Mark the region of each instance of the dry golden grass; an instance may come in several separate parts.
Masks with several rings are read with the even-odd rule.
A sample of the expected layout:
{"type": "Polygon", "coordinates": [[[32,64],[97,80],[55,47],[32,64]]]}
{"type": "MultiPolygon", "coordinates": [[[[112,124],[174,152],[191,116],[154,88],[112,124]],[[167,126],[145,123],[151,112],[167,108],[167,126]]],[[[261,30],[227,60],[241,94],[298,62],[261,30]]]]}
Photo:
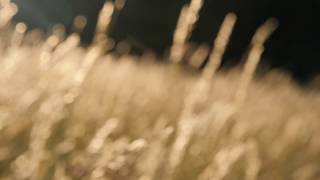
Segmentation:
{"type": "MultiPolygon", "coordinates": [[[[103,54],[102,50],[108,46],[107,38],[101,33],[96,43],[85,49],[79,46],[79,37],[76,33],[62,40],[58,29],[46,39],[40,38],[36,32],[25,33],[24,24],[18,24],[15,28],[1,27],[0,43],[0,180],[49,180],[85,179],[114,180],[218,180],[222,179],[271,180],[304,180],[320,178],[320,113],[319,109],[320,97],[319,92],[298,87],[284,73],[272,72],[262,78],[251,80],[256,65],[263,48],[262,41],[270,32],[270,22],[265,24],[257,33],[246,65],[243,70],[215,73],[234,21],[235,16],[229,15],[224,24],[211,56],[211,63],[202,74],[186,69],[175,63],[160,64],[151,56],[134,57],[127,55],[117,56],[111,53],[103,54]]],[[[100,28],[104,31],[107,25],[105,22],[100,28]]],[[[104,8],[112,10],[110,6],[104,8]]]]}

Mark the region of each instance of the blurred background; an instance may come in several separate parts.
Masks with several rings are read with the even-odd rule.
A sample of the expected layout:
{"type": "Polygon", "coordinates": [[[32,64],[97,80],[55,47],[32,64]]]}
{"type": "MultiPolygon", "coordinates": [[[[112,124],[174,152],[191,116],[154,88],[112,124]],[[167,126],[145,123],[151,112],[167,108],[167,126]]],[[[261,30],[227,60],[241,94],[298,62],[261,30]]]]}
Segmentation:
{"type": "MultiPolygon", "coordinates": [[[[320,1],[316,0],[302,1],[295,0],[289,1],[265,0],[239,0],[235,1],[215,0],[206,0],[200,14],[200,18],[190,38],[190,42],[197,44],[204,44],[211,45],[225,16],[229,12],[235,12],[239,18],[233,35],[224,58],[224,67],[229,67],[242,62],[241,58],[248,47],[251,38],[255,30],[267,19],[271,17],[277,18],[280,25],[278,29],[267,43],[265,52],[262,60],[262,64],[269,68],[279,68],[289,71],[295,78],[301,82],[305,82],[320,72],[320,37],[319,33],[320,1]]],[[[111,25],[110,31],[110,35],[116,42],[125,41],[130,44],[132,53],[141,53],[147,50],[152,50],[160,56],[167,54],[172,41],[173,36],[176,25],[182,6],[190,1],[187,0],[127,0],[122,10],[116,13],[111,25]]],[[[13,0],[19,6],[19,12],[14,19],[17,21],[24,21],[32,28],[40,28],[45,30],[49,30],[56,24],[63,24],[69,33],[71,31],[73,19],[78,15],[83,15],[87,17],[88,23],[82,35],[82,41],[84,45],[90,43],[93,36],[98,14],[105,1],[99,0],[13,0]]]]}

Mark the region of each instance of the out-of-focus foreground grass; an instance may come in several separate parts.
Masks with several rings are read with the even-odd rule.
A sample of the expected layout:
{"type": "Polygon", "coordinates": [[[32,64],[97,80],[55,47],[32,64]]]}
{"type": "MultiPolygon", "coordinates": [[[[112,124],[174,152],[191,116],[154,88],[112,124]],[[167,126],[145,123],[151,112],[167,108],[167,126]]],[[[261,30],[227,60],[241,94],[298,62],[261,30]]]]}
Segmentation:
{"type": "Polygon", "coordinates": [[[252,82],[247,88],[242,84],[247,82],[243,73],[237,70],[216,74],[213,79],[204,79],[201,74],[187,70],[176,64],[159,64],[152,56],[134,57],[126,55],[116,56],[111,53],[103,54],[106,43],[96,43],[88,48],[79,47],[79,36],[74,34],[61,41],[58,28],[49,38],[41,38],[36,31],[25,34],[25,25],[20,23],[15,28],[1,27],[0,46],[0,179],[7,180],[21,179],[42,180],[86,179],[145,180],[190,180],[197,179],[201,180],[214,179],[279,180],[290,179],[303,180],[320,178],[320,97],[319,93],[310,89],[300,89],[283,73],[272,73],[252,82]],[[246,98],[241,100],[240,95],[246,98]]]}

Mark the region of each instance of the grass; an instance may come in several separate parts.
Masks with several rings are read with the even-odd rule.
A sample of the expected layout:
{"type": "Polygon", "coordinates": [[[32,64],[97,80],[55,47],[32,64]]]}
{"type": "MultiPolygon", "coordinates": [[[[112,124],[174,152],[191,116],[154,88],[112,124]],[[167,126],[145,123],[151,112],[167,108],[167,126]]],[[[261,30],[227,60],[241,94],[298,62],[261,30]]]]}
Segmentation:
{"type": "MultiPolygon", "coordinates": [[[[185,68],[178,64],[179,59],[174,59],[172,63],[161,63],[155,58],[147,54],[141,57],[103,53],[109,42],[101,31],[97,30],[98,41],[87,48],[79,46],[79,34],[73,34],[64,39],[59,28],[46,38],[41,36],[37,31],[25,32],[25,25],[20,23],[13,28],[9,25],[3,25],[0,35],[0,180],[26,179],[39,180],[53,179],[58,180],[76,179],[123,180],[203,180],[220,179],[273,180],[293,179],[297,180],[320,179],[320,131],[319,112],[320,96],[318,90],[300,88],[283,72],[271,72],[259,78],[252,75],[263,47],[260,40],[267,36],[271,29],[268,23],[258,31],[246,65],[230,71],[216,73],[215,69],[219,63],[227,41],[228,32],[231,33],[234,16],[230,15],[222,26],[221,33],[210,58],[213,62],[202,74],[191,68],[185,68]]],[[[179,42],[176,48],[183,48],[184,43],[179,42]]],[[[104,31],[107,23],[99,27],[104,31]]]]}

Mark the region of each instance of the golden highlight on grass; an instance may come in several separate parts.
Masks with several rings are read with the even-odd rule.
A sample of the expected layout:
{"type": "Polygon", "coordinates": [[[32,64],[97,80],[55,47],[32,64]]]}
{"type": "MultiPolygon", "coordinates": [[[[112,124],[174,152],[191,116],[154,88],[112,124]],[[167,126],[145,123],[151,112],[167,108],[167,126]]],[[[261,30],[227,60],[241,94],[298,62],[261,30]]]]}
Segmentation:
{"type": "MultiPolygon", "coordinates": [[[[271,72],[267,75],[258,79],[253,77],[262,52],[264,42],[276,26],[274,21],[268,21],[258,29],[252,41],[247,60],[243,70],[235,69],[228,72],[216,72],[236,19],[234,14],[227,15],[212,51],[209,64],[202,73],[183,68],[175,63],[160,64],[151,56],[138,57],[126,55],[119,56],[112,53],[103,53],[108,44],[108,37],[102,35],[107,30],[113,8],[113,4],[107,4],[104,8],[102,17],[107,18],[107,22],[100,19],[96,35],[100,36],[88,49],[80,46],[79,33],[86,20],[79,16],[75,21],[76,33],[64,38],[63,28],[57,27],[50,36],[45,38],[37,31],[26,32],[26,24],[19,23],[15,26],[10,25],[10,17],[14,11],[14,6],[8,1],[1,0],[0,19],[1,19],[0,40],[0,180],[18,180],[22,179],[39,180],[69,180],[73,179],[96,180],[228,180],[232,179],[259,180],[282,179],[307,180],[320,179],[320,121],[320,97],[319,92],[297,87],[286,74],[279,72],[271,72]]],[[[201,47],[189,60],[196,63],[204,60],[207,48],[201,47]]]]}
{"type": "Polygon", "coordinates": [[[190,4],[188,5],[183,6],[180,15],[174,35],[173,39],[173,43],[172,47],[170,51],[170,55],[169,59],[173,62],[178,63],[182,60],[183,56],[186,52],[186,44],[188,40],[189,36],[190,36],[195,24],[199,17],[199,13],[203,4],[203,0],[191,0],[190,4]]]}

